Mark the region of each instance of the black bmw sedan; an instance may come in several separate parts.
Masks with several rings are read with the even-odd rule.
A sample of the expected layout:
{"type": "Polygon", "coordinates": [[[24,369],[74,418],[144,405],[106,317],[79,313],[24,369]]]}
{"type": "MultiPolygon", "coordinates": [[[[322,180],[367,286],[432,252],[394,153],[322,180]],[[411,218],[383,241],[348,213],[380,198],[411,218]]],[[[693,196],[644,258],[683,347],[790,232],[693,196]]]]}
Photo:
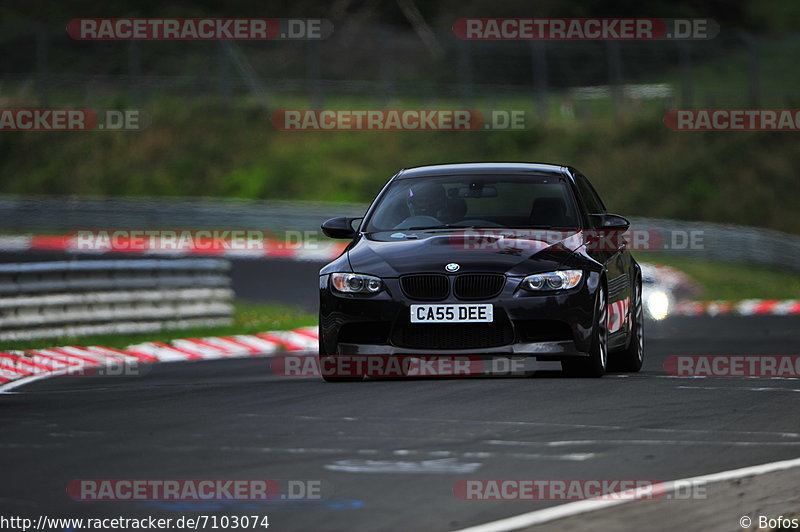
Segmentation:
{"type": "MultiPolygon", "coordinates": [[[[403,170],[390,179],[362,218],[334,218],[321,225],[326,236],[352,240],[343,253],[320,271],[320,326],[319,365],[323,368],[342,357],[445,357],[460,356],[522,358],[561,362],[562,370],[570,375],[600,377],[608,370],[639,371],[643,360],[643,321],[640,268],[626,248],[627,219],[609,212],[588,180],[574,168],[548,164],[486,163],[427,166],[403,170]]],[[[321,372],[328,381],[360,379],[365,373],[359,368],[356,373],[321,372]]]]}

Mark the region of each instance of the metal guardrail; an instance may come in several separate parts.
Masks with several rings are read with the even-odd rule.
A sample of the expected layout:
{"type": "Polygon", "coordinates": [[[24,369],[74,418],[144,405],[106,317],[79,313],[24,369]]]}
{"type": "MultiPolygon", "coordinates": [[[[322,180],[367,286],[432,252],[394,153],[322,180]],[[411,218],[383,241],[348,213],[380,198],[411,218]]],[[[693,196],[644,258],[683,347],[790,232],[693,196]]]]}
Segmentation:
{"type": "Polygon", "coordinates": [[[227,229],[277,231],[289,230],[310,231],[318,230],[321,222],[330,217],[364,215],[368,206],[364,204],[337,204],[301,201],[271,201],[219,199],[156,198],[82,198],[39,196],[0,196],[0,229],[9,232],[40,231],[71,231],[79,229],[227,229]]]}
{"type": "Polygon", "coordinates": [[[94,334],[148,332],[162,330],[225,325],[232,323],[232,292],[228,274],[229,262],[219,259],[184,259],[180,260],[95,260],[0,264],[0,340],[20,340],[94,334]]]}
{"type": "MultiPolygon", "coordinates": [[[[750,264],[773,267],[787,270],[800,271],[800,237],[782,232],[744,226],[720,224],[705,222],[681,221],[644,218],[631,218],[632,229],[645,229],[658,232],[667,237],[675,234],[690,235],[694,232],[699,236],[698,245],[664,251],[695,259],[750,264]]],[[[637,255],[641,258],[646,258],[646,252],[637,255]]]]}

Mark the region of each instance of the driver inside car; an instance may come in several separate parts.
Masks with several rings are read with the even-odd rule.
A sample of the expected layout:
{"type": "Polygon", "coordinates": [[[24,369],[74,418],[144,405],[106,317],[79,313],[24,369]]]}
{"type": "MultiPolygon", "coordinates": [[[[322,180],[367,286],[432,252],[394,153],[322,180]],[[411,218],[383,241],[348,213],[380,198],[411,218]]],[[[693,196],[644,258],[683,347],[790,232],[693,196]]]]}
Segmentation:
{"type": "Polygon", "coordinates": [[[409,211],[411,217],[420,216],[426,216],[439,219],[442,213],[447,206],[447,195],[444,187],[440,184],[427,182],[415,185],[409,189],[409,195],[406,201],[409,211]]]}

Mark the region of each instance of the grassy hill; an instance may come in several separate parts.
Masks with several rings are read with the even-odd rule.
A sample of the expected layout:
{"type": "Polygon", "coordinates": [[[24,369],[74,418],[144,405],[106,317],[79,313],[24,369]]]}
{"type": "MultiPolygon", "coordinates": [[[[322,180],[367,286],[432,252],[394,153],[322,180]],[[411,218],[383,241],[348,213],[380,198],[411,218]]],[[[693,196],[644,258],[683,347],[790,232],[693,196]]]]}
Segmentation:
{"type": "Polygon", "coordinates": [[[669,132],[655,112],[621,122],[559,124],[522,131],[468,132],[281,132],[274,129],[265,110],[243,106],[230,111],[165,102],[149,110],[154,124],[141,132],[21,133],[0,135],[0,189],[1,193],[160,196],[215,196],[342,201],[369,201],[388,178],[400,168],[431,163],[474,161],[532,161],[565,163],[579,168],[594,181],[611,209],[629,215],[739,223],[798,233],[796,208],[800,194],[800,154],[796,133],[669,132]]]}

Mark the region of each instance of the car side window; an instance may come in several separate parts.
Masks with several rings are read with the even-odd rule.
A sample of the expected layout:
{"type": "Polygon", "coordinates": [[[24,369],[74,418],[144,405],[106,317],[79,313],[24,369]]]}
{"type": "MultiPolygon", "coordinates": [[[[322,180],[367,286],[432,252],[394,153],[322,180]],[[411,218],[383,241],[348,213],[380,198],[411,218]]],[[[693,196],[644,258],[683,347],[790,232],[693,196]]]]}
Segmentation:
{"type": "Polygon", "coordinates": [[[604,214],[606,211],[605,207],[595,190],[586,178],[580,174],[576,174],[576,182],[580,193],[587,209],[590,214],[604,214]]]}

